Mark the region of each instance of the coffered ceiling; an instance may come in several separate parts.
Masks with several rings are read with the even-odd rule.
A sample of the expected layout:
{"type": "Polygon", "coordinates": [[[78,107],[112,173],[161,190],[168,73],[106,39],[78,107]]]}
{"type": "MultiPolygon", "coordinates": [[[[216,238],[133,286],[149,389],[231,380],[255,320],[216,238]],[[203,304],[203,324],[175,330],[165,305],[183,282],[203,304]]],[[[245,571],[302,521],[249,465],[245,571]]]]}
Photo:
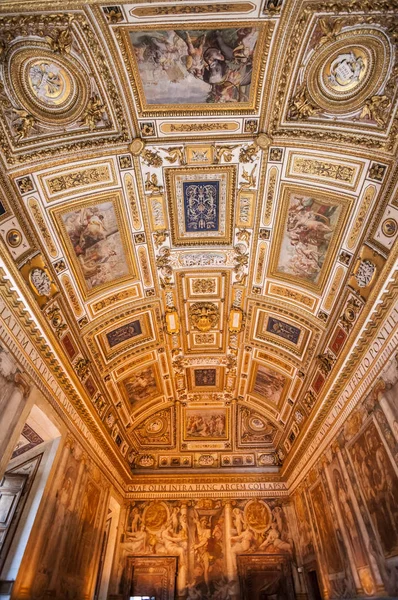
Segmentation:
{"type": "Polygon", "coordinates": [[[42,354],[80,417],[79,428],[89,433],[126,481],[138,473],[242,472],[288,474],[320,428],[331,407],[327,392],[361,337],[381,294],[393,275],[397,253],[398,213],[396,149],[397,115],[397,5],[394,0],[360,1],[267,0],[199,2],[172,1],[109,5],[97,2],[17,1],[0,5],[1,229],[3,265],[39,328],[42,354]]]}

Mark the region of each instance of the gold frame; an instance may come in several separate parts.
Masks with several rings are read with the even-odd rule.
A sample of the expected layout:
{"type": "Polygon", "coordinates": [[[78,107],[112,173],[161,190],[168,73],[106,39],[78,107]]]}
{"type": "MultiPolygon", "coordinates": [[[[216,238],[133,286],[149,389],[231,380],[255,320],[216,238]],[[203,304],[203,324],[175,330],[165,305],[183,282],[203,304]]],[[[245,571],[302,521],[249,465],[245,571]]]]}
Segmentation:
{"type": "Polygon", "coordinates": [[[207,103],[189,104],[147,104],[138,66],[135,59],[133,47],[129,37],[130,33],[136,31],[145,32],[174,29],[177,27],[175,23],[171,24],[158,23],[154,25],[143,25],[116,28],[115,32],[125,63],[133,93],[139,118],[176,116],[229,115],[233,116],[251,114],[259,109],[264,75],[270,42],[274,27],[274,23],[253,21],[246,22],[239,21],[231,23],[216,22],[178,23],[178,29],[198,30],[237,29],[241,27],[255,27],[259,29],[259,33],[253,62],[254,66],[250,94],[250,100],[246,103],[235,102],[214,104],[207,103]]]}
{"type": "Polygon", "coordinates": [[[102,162],[98,162],[98,157],[91,160],[77,163],[68,163],[66,167],[62,169],[61,165],[40,173],[37,177],[44,195],[46,203],[54,203],[66,197],[78,195],[100,189],[114,187],[118,185],[117,176],[113,158],[105,158],[102,162]],[[51,192],[48,187],[48,181],[56,176],[65,176],[74,173],[84,171],[91,167],[94,168],[107,167],[109,177],[107,181],[103,180],[86,184],[79,185],[59,192],[51,192]]]}
{"type": "Polygon", "coordinates": [[[216,165],[211,167],[171,168],[164,169],[171,228],[171,238],[173,246],[184,246],[231,245],[233,240],[233,223],[234,203],[236,184],[236,165],[216,165]],[[212,236],[205,237],[200,233],[185,237],[179,230],[178,207],[178,201],[176,193],[176,183],[177,177],[191,176],[197,174],[199,180],[202,174],[210,175],[214,175],[214,179],[220,181],[221,174],[226,178],[226,184],[225,198],[220,194],[220,203],[225,202],[225,218],[224,233],[214,232],[212,236]]]}
{"type": "Polygon", "coordinates": [[[289,150],[286,167],[286,176],[293,179],[299,179],[306,182],[314,182],[315,184],[332,186],[349,189],[353,191],[357,189],[362,176],[365,165],[364,161],[358,160],[354,162],[353,158],[358,158],[356,157],[339,156],[306,151],[301,150],[289,150]],[[336,167],[348,168],[353,170],[352,178],[349,181],[317,174],[305,173],[294,169],[296,163],[298,159],[320,162],[336,167]]]}
{"type": "Polygon", "coordinates": [[[70,263],[75,280],[85,301],[103,291],[121,284],[121,283],[135,278],[137,273],[135,263],[133,257],[133,251],[126,227],[127,217],[123,208],[123,202],[120,190],[87,197],[83,200],[69,202],[60,206],[49,210],[66,255],[70,263]],[[103,203],[112,201],[125,254],[125,258],[129,271],[128,275],[119,278],[101,285],[89,290],[86,283],[67,232],[61,220],[61,215],[71,211],[103,203]]]}
{"type": "Polygon", "coordinates": [[[159,367],[157,362],[151,362],[149,363],[145,363],[130,371],[122,378],[118,380],[117,385],[118,389],[130,411],[134,414],[137,410],[141,411],[146,404],[148,409],[152,401],[164,395],[164,390],[161,382],[162,376],[161,378],[159,367]],[[154,372],[156,383],[157,392],[154,393],[144,399],[136,400],[134,406],[128,396],[124,383],[126,381],[133,375],[138,372],[140,372],[152,366],[154,372]]]}
{"type": "Polygon", "coordinates": [[[302,356],[307,347],[308,338],[312,335],[312,330],[307,328],[297,321],[276,312],[272,312],[259,308],[256,312],[256,326],[253,335],[253,339],[259,339],[262,341],[268,340],[270,343],[274,343],[278,346],[288,347],[293,353],[302,356]],[[297,344],[284,337],[274,334],[266,329],[268,322],[271,317],[275,318],[300,330],[298,338],[297,344]]]}
{"type": "Polygon", "coordinates": [[[187,368],[188,390],[191,392],[215,392],[222,391],[224,383],[224,368],[219,366],[213,365],[199,365],[187,368]],[[209,386],[197,386],[195,383],[195,371],[204,369],[214,369],[216,372],[216,381],[215,385],[209,386]]]}
{"type": "Polygon", "coordinates": [[[202,405],[196,405],[188,407],[183,407],[183,438],[185,442],[198,443],[206,444],[207,442],[227,441],[229,440],[230,432],[230,409],[226,406],[204,404],[202,405]],[[194,411],[199,414],[202,415],[205,410],[219,411],[223,411],[225,416],[225,429],[226,431],[225,436],[205,437],[188,437],[186,429],[187,417],[188,411],[194,411]]]}
{"type": "Polygon", "coordinates": [[[140,345],[148,341],[154,341],[154,335],[149,316],[149,311],[147,311],[142,313],[131,315],[118,323],[114,322],[109,326],[98,334],[95,338],[106,360],[108,361],[123,353],[126,349],[140,345]],[[134,321],[139,321],[141,329],[141,333],[122,342],[112,347],[110,346],[107,338],[107,334],[122,327],[127,324],[134,321]]]}
{"type": "Polygon", "coordinates": [[[248,394],[254,398],[261,401],[264,405],[271,408],[275,411],[279,412],[284,405],[291,385],[292,379],[284,372],[277,368],[274,364],[270,363],[266,363],[253,360],[251,364],[251,372],[248,389],[248,394]],[[286,382],[282,390],[280,398],[278,404],[275,404],[263,397],[253,390],[255,381],[257,374],[258,368],[262,366],[274,371],[286,378],[286,382]]]}
{"type": "Polygon", "coordinates": [[[340,194],[298,185],[287,184],[283,183],[281,189],[280,211],[275,229],[274,238],[271,249],[271,253],[268,271],[268,276],[284,282],[298,284],[316,293],[321,293],[325,286],[330,268],[334,260],[338,248],[342,240],[349,214],[349,210],[354,199],[345,195],[340,194]],[[314,283],[297,276],[285,273],[278,270],[278,266],[284,235],[291,194],[300,194],[312,197],[330,206],[340,205],[342,209],[325,256],[324,262],[318,276],[318,283],[314,283]]]}
{"type": "Polygon", "coordinates": [[[153,231],[163,231],[168,229],[168,223],[164,194],[151,194],[146,196],[146,200],[148,208],[151,224],[153,231]],[[155,219],[153,212],[153,208],[152,204],[153,200],[157,200],[161,204],[162,210],[163,220],[163,224],[156,224],[155,219]]]}

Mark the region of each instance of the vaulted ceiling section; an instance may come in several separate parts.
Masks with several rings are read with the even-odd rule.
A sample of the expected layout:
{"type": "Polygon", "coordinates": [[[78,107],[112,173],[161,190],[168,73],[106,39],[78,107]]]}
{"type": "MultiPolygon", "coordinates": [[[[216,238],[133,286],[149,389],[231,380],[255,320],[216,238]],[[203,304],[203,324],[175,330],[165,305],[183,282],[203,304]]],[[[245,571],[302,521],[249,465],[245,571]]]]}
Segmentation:
{"type": "MultiPolygon", "coordinates": [[[[282,0],[138,2],[111,5],[101,2],[15,1],[0,5],[0,103],[2,288],[41,356],[42,368],[20,339],[20,352],[42,387],[114,472],[126,482],[143,473],[272,473],[273,479],[287,477],[316,437],[334,405],[333,385],[355,369],[354,354],[392,278],[397,255],[398,215],[398,171],[396,166],[398,43],[397,3],[392,0],[282,0]]],[[[2,336],[13,334],[9,322],[3,321],[2,336]]]]}

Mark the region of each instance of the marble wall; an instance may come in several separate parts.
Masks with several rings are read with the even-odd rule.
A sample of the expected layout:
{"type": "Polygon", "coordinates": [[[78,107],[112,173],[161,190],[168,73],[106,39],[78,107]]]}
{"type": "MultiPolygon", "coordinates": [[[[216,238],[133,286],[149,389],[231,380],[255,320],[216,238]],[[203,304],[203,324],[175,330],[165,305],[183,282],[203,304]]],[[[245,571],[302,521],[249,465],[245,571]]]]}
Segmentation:
{"type": "Polygon", "coordinates": [[[96,466],[75,440],[69,435],[60,450],[60,456],[47,484],[45,495],[41,504],[13,590],[12,599],[28,598],[34,600],[52,597],[61,600],[87,600],[92,598],[97,574],[101,541],[109,495],[109,484],[96,466]]]}
{"type": "Polygon", "coordinates": [[[353,597],[357,596],[398,595],[398,380],[397,364],[395,358],[389,365],[375,388],[349,417],[331,445],[293,494],[296,516],[298,557],[306,572],[316,568],[324,598],[353,597]]]}

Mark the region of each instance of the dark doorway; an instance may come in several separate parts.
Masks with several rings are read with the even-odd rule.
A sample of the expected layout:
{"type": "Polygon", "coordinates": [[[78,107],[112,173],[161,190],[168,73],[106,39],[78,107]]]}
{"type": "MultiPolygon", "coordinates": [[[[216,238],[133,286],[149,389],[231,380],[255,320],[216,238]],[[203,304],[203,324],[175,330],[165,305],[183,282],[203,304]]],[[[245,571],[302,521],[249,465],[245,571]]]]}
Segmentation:
{"type": "Polygon", "coordinates": [[[322,600],[322,597],[320,589],[316,570],[309,570],[311,571],[307,571],[307,576],[310,589],[310,594],[311,600],[322,600]]]}

